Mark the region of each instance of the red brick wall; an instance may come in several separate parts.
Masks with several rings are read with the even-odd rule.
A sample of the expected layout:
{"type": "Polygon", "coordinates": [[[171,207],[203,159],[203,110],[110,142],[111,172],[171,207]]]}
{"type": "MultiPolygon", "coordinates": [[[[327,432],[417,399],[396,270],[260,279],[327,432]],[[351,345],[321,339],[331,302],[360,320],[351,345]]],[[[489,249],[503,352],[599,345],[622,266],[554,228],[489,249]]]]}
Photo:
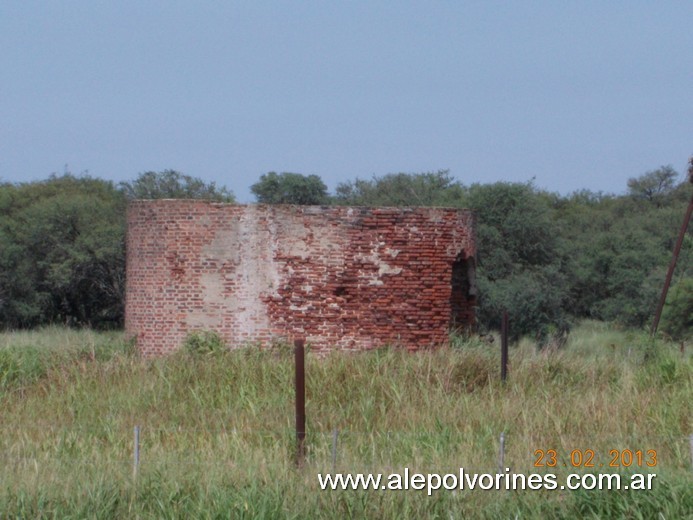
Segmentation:
{"type": "Polygon", "coordinates": [[[218,331],[230,346],[253,342],[285,341],[303,335],[316,350],[373,348],[392,343],[412,349],[446,343],[450,327],[463,328],[473,326],[475,293],[473,282],[475,247],[472,215],[469,211],[437,208],[368,208],[296,206],[243,206],[199,201],[159,200],[131,202],[128,212],[127,260],[126,331],[137,338],[137,346],[144,355],[164,354],[178,348],[189,331],[203,329],[218,331]]]}

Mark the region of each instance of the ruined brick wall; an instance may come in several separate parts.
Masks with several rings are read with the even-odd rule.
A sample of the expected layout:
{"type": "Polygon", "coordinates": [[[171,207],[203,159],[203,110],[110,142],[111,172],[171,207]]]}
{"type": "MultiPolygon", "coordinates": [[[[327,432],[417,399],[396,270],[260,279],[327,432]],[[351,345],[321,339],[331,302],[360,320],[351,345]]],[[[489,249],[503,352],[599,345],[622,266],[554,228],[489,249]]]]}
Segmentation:
{"type": "Polygon", "coordinates": [[[366,349],[394,343],[412,349],[446,343],[450,327],[463,328],[473,325],[475,294],[473,279],[475,248],[472,213],[462,210],[431,208],[364,208],[344,207],[237,205],[185,200],[158,200],[131,202],[128,212],[126,315],[126,333],[137,338],[137,346],[144,355],[164,354],[178,348],[189,331],[202,329],[218,331],[230,346],[259,341],[266,344],[304,336],[315,350],[366,349]]]}

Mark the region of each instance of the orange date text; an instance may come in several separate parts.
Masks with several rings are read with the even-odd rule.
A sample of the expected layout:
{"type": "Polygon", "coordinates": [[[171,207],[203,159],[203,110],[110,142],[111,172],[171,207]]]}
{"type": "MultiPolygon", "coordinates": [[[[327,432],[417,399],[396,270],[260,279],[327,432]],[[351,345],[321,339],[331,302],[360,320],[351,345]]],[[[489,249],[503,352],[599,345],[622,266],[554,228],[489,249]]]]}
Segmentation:
{"type": "Polygon", "coordinates": [[[609,467],[615,468],[624,467],[655,467],[657,463],[657,452],[653,449],[646,450],[614,449],[608,451],[608,456],[604,456],[592,449],[575,449],[561,457],[555,449],[536,449],[534,453],[534,467],[545,467],[552,468],[560,466],[578,468],[609,467]]]}

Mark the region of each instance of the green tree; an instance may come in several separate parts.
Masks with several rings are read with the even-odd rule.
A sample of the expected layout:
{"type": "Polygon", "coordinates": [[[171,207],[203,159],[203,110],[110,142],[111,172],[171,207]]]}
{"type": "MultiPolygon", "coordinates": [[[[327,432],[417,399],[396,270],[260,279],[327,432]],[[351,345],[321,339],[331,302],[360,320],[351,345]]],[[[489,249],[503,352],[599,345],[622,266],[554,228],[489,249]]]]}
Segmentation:
{"type": "Polygon", "coordinates": [[[679,175],[671,165],[661,167],[656,170],[650,171],[638,177],[630,178],[627,183],[630,195],[637,199],[642,199],[660,206],[671,196],[676,187],[676,181],[679,175]]]}
{"type": "Polygon", "coordinates": [[[547,342],[552,332],[562,334],[569,329],[569,317],[566,307],[570,284],[565,271],[566,261],[560,226],[554,221],[549,196],[540,192],[530,183],[499,183],[485,185],[475,184],[469,188],[464,199],[465,205],[474,210],[477,216],[477,234],[479,302],[478,315],[481,328],[498,328],[503,310],[507,310],[510,316],[512,335],[516,338],[522,335],[532,335],[541,343],[547,342]]]}
{"type": "MultiPolygon", "coordinates": [[[[555,212],[555,217],[564,231],[570,286],[569,308],[574,316],[618,322],[625,325],[643,327],[651,320],[680,224],[681,213],[685,210],[689,195],[682,184],[668,190],[659,204],[644,196],[606,196],[586,198],[577,194],[565,198],[555,212]]],[[[685,248],[678,265],[687,265],[685,248]]]]}
{"type": "Polygon", "coordinates": [[[170,169],[159,172],[149,171],[140,174],[135,181],[121,183],[120,188],[129,200],[138,199],[203,199],[224,202],[235,202],[234,195],[224,186],[218,188],[214,182],[208,183],[200,179],[170,169]]]}
{"type": "Polygon", "coordinates": [[[371,180],[358,179],[344,183],[340,183],[337,187],[334,199],[337,204],[361,206],[445,206],[454,205],[460,199],[463,189],[457,180],[450,174],[449,170],[439,170],[435,172],[387,174],[381,177],[374,176],[371,180]]]}
{"type": "Polygon", "coordinates": [[[50,322],[95,326],[118,325],[123,317],[125,199],[112,183],[86,177],[79,178],[67,174],[59,177],[53,176],[45,181],[0,187],[0,210],[2,217],[0,228],[0,327],[25,327],[50,322]]]}
{"type": "Polygon", "coordinates": [[[680,280],[671,287],[663,313],[662,317],[661,330],[665,332],[675,339],[680,340],[690,340],[693,336],[693,277],[689,276],[680,280]]]}
{"type": "Polygon", "coordinates": [[[309,205],[320,205],[328,202],[327,188],[319,176],[285,172],[278,174],[274,172],[269,172],[260,177],[259,181],[251,186],[251,191],[255,196],[258,202],[264,204],[286,204],[309,205]]]}

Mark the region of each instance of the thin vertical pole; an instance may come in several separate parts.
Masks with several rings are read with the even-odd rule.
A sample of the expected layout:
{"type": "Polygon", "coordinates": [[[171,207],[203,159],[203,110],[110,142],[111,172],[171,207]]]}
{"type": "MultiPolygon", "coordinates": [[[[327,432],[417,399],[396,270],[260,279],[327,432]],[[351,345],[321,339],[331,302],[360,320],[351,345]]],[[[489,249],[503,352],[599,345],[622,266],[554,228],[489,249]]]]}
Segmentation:
{"type": "Polygon", "coordinates": [[[507,379],[508,350],[508,314],[505,310],[502,317],[501,332],[501,378],[503,383],[505,383],[507,379]]]}
{"type": "Polygon", "coordinates": [[[140,427],[136,425],[134,428],[134,435],[133,458],[133,477],[137,477],[140,460],[140,427]]]}
{"type": "Polygon", "coordinates": [[[505,471],[504,455],[505,449],[505,437],[504,432],[501,432],[500,437],[500,445],[499,468],[499,473],[504,473],[505,471]]]}
{"type": "Polygon", "coordinates": [[[303,464],[305,453],[306,416],[305,413],[305,360],[304,349],[305,339],[296,339],[294,343],[295,363],[295,388],[296,410],[296,437],[297,441],[296,464],[299,468],[303,464]]]}
{"type": "MultiPolygon", "coordinates": [[[[656,333],[671,282],[689,222],[693,213],[693,196],[692,196],[688,206],[687,211],[682,224],[667,273],[664,284],[656,310],[651,330],[651,334],[653,337],[656,333]]],[[[693,174],[691,177],[691,182],[693,182],[693,174]]]]}

